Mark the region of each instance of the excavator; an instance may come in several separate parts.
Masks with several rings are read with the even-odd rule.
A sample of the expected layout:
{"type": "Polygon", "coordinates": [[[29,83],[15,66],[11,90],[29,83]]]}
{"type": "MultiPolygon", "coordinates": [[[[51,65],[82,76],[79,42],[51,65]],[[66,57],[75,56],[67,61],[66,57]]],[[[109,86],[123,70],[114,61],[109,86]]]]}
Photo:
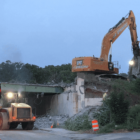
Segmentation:
{"type": "Polygon", "coordinates": [[[72,72],[91,72],[95,74],[117,74],[119,73],[119,69],[114,67],[114,63],[112,61],[112,53],[109,54],[109,50],[111,53],[111,51],[112,45],[115,41],[122,33],[125,29],[129,26],[131,37],[132,44],[134,57],[136,58],[140,55],[139,50],[139,41],[136,39],[138,38],[136,28],[136,24],[135,17],[133,11],[130,11],[127,15],[120,20],[115,26],[110,29],[109,29],[108,33],[104,36],[102,43],[101,49],[101,53],[100,58],[92,57],[78,57],[73,59],[72,62],[72,72]],[[109,56],[109,60],[108,59],[108,54],[109,56]]]}

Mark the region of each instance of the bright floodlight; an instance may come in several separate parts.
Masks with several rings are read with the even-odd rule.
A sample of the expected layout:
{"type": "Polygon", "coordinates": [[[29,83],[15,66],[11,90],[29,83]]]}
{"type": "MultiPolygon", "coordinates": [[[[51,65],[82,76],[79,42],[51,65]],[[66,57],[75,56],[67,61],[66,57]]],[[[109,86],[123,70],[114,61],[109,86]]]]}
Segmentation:
{"type": "Polygon", "coordinates": [[[134,65],[134,61],[130,60],[132,61],[129,61],[129,65],[134,65]]]}
{"type": "Polygon", "coordinates": [[[13,97],[13,93],[11,92],[10,91],[7,95],[8,98],[12,98],[13,97]]]}

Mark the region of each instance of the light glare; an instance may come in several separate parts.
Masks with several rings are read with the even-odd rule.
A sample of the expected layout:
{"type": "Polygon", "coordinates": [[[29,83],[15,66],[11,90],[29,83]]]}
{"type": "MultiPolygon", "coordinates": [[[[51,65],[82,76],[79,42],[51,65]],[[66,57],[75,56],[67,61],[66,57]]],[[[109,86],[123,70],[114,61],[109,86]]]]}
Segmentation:
{"type": "Polygon", "coordinates": [[[18,91],[18,96],[21,97],[21,93],[19,92],[18,91]]]}
{"type": "Polygon", "coordinates": [[[8,98],[12,98],[13,97],[13,93],[11,92],[10,91],[7,95],[8,98]]]}
{"type": "Polygon", "coordinates": [[[134,65],[134,61],[130,60],[132,61],[129,61],[129,65],[134,65]]]}

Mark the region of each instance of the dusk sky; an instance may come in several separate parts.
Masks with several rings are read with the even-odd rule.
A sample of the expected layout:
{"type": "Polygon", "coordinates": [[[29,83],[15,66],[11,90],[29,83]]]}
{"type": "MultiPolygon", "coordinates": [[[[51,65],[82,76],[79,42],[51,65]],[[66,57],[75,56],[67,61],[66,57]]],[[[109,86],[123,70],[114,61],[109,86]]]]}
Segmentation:
{"type": "MultiPolygon", "coordinates": [[[[72,63],[72,59],[76,57],[87,56],[91,56],[100,57],[102,40],[105,35],[111,27],[112,27],[123,17],[131,10],[134,12],[137,26],[138,40],[140,40],[140,0],[0,0],[0,62],[3,62],[7,60],[11,60],[13,62],[19,62],[33,64],[42,67],[49,65],[60,65],[65,64],[72,63]]],[[[120,73],[127,73],[129,64],[128,63],[133,57],[132,49],[130,32],[128,27],[122,34],[115,42],[112,49],[113,61],[118,61],[121,66],[120,73]]]]}

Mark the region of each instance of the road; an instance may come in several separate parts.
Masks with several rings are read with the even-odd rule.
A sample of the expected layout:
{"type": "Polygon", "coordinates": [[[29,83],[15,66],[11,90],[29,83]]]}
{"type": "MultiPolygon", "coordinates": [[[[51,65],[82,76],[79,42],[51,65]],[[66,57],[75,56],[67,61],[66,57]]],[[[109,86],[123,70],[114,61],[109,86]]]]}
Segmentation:
{"type": "Polygon", "coordinates": [[[140,140],[140,133],[136,132],[123,133],[103,134],[80,134],[77,132],[69,131],[64,129],[54,128],[53,129],[49,129],[35,130],[29,130],[27,131],[19,129],[15,130],[0,131],[0,139],[3,140],[140,140]]]}
{"type": "Polygon", "coordinates": [[[30,131],[18,130],[10,130],[8,131],[0,131],[0,139],[3,140],[72,140],[71,138],[67,137],[68,138],[61,136],[55,135],[45,132],[47,131],[35,130],[30,131]]]}

